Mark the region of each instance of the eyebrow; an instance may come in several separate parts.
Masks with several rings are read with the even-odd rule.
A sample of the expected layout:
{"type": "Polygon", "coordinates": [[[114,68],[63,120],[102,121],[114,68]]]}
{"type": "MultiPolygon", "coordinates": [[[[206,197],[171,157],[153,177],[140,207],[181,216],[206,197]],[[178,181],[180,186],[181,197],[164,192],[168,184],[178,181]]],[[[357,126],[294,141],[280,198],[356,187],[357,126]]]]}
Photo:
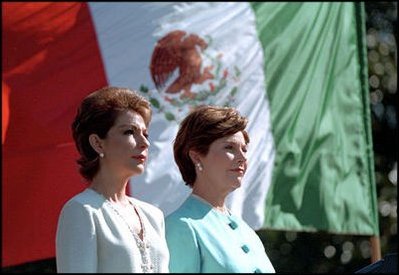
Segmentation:
{"type": "MultiPolygon", "coordinates": [[[[231,141],[228,140],[226,141],[221,142],[224,144],[235,144],[240,145],[243,143],[233,140],[234,141],[230,140],[231,141]]],[[[244,141],[243,145],[247,146],[248,144],[244,141]]]]}
{"type": "MultiPolygon", "coordinates": [[[[141,129],[139,125],[135,124],[123,124],[121,125],[117,128],[121,129],[126,127],[138,129],[141,129]]],[[[144,126],[143,130],[147,130],[146,126],[145,128],[144,126]]]]}

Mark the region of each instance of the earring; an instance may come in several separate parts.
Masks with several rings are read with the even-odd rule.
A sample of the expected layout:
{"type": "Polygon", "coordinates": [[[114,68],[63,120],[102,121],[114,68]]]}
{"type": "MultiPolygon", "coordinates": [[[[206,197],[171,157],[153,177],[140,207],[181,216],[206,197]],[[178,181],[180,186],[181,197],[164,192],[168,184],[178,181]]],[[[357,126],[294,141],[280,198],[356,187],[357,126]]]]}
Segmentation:
{"type": "Polygon", "coordinates": [[[203,167],[202,167],[201,163],[196,163],[197,170],[198,169],[201,173],[203,171],[203,167]]]}
{"type": "Polygon", "coordinates": [[[99,154],[100,158],[104,158],[104,153],[101,153],[99,154]]]}

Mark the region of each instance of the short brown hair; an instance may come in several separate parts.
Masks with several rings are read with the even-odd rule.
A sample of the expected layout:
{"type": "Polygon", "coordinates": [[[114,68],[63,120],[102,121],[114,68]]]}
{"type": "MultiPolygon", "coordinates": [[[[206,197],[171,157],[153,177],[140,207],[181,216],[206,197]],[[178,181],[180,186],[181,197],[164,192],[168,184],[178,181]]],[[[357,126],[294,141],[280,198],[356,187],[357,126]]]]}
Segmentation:
{"type": "Polygon", "coordinates": [[[186,185],[192,187],[196,179],[196,172],[194,164],[189,155],[189,150],[193,150],[205,156],[208,153],[210,145],[216,140],[220,138],[232,135],[240,131],[242,131],[247,145],[249,142],[249,136],[245,130],[247,123],[247,118],[241,116],[236,109],[229,107],[205,106],[201,106],[196,108],[182,121],[174,142],[174,155],[175,161],[178,166],[186,185]]]}
{"type": "Polygon", "coordinates": [[[101,139],[105,138],[109,130],[114,124],[118,116],[123,112],[129,110],[135,111],[142,116],[146,125],[150,122],[152,113],[149,102],[135,91],[125,88],[107,86],[93,92],[84,98],[78,109],[76,116],[71,126],[74,142],[81,156],[76,162],[80,165],[79,172],[86,180],[91,181],[97,173],[99,169],[99,161],[97,152],[92,147],[89,142],[89,136],[96,133],[101,139]]]}

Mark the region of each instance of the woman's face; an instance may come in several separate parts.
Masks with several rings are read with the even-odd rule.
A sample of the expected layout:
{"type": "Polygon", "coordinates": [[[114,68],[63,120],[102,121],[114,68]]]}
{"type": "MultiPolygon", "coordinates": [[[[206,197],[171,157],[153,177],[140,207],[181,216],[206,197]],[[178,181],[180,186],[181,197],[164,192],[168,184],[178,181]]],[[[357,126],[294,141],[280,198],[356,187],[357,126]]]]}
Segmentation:
{"type": "Polygon", "coordinates": [[[203,167],[203,171],[201,172],[197,170],[197,175],[200,177],[204,177],[205,181],[212,185],[212,189],[216,188],[222,192],[230,192],[241,186],[241,182],[247,168],[247,160],[246,156],[247,148],[243,134],[241,131],[232,135],[215,140],[210,146],[208,154],[205,156],[200,157],[200,161],[203,167]]]}
{"type": "Polygon", "coordinates": [[[147,159],[149,143],[148,138],[147,128],[141,115],[133,111],[129,110],[120,114],[117,118],[114,125],[111,127],[103,141],[103,151],[105,156],[102,160],[102,167],[109,169],[111,169],[122,176],[131,176],[143,173],[144,169],[144,165],[147,159]]]}

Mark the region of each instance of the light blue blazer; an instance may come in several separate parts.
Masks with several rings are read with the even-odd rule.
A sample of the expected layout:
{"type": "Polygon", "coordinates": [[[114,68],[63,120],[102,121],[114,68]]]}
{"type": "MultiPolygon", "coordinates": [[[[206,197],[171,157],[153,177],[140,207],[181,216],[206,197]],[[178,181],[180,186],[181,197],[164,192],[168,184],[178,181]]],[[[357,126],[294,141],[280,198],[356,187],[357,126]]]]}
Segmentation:
{"type": "Polygon", "coordinates": [[[251,228],[239,217],[232,215],[225,215],[214,209],[210,205],[193,195],[190,195],[180,207],[174,212],[166,217],[166,238],[170,254],[170,261],[169,268],[171,273],[276,273],[268,257],[265,252],[264,246],[255,231],[251,228]]]}

